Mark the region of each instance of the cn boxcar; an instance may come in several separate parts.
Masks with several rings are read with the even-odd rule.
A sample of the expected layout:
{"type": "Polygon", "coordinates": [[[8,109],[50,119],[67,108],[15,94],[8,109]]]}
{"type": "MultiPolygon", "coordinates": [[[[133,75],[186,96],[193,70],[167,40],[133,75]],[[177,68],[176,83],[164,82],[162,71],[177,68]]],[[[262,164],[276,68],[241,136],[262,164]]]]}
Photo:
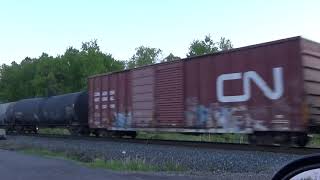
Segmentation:
{"type": "Polygon", "coordinates": [[[89,126],[94,129],[120,131],[157,131],[203,133],[243,133],[250,134],[249,139],[252,142],[271,137],[276,137],[270,139],[285,142],[293,140],[298,144],[302,145],[306,144],[308,131],[318,131],[320,121],[320,44],[300,37],[294,37],[288,39],[280,40],[201,56],[147,66],[115,73],[105,74],[89,77],[88,83],[89,95],[89,126]]]}

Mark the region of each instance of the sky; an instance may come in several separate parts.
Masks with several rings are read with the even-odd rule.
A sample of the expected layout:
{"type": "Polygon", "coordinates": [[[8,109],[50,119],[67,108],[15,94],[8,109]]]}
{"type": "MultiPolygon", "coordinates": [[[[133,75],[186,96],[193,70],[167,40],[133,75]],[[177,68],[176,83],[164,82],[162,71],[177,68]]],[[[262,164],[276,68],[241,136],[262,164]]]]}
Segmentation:
{"type": "Polygon", "coordinates": [[[218,41],[222,36],[230,39],[235,47],[240,47],[280,39],[295,36],[302,36],[320,43],[320,14],[319,10],[320,0],[198,0],[0,0],[0,63],[9,64],[13,61],[19,62],[26,57],[38,57],[44,52],[52,56],[62,55],[69,46],[80,49],[82,43],[97,39],[101,50],[106,53],[110,53],[118,60],[128,60],[135,52],[135,48],[142,45],[162,49],[164,57],[170,53],[181,57],[185,57],[191,42],[196,39],[204,39],[205,35],[210,34],[214,40],[218,41]]]}

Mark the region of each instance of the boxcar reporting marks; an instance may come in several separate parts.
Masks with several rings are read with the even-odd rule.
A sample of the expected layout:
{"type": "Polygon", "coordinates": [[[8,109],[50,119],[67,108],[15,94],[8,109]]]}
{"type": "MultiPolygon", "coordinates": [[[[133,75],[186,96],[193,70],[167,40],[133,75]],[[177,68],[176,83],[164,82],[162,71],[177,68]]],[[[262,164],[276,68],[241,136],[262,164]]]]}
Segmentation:
{"type": "Polygon", "coordinates": [[[217,98],[219,102],[244,102],[249,100],[251,96],[251,81],[255,83],[262,91],[266,97],[272,100],[274,100],[278,99],[282,96],[284,92],[283,77],[283,68],[281,67],[275,67],[277,68],[273,68],[273,74],[274,90],[271,89],[263,79],[256,71],[248,71],[243,73],[239,72],[237,73],[233,73],[223,74],[219,76],[218,77],[216,81],[217,93],[217,98]],[[224,81],[237,80],[242,78],[243,82],[243,91],[244,91],[242,95],[238,95],[228,96],[224,95],[224,81]]]}

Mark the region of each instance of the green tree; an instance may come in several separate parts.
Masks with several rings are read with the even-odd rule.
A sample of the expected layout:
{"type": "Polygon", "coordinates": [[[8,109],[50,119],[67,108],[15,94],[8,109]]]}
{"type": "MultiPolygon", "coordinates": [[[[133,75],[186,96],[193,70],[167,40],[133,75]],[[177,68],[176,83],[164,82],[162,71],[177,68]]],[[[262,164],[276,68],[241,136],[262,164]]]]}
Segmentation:
{"type": "Polygon", "coordinates": [[[180,57],[176,56],[171,53],[169,55],[162,60],[162,62],[166,62],[170,61],[182,59],[180,57]]]}
{"type": "Polygon", "coordinates": [[[132,57],[127,64],[128,69],[129,68],[133,68],[141,66],[153,64],[159,62],[160,62],[160,57],[162,53],[162,50],[157,48],[152,48],[143,46],[139,46],[141,47],[136,48],[136,52],[132,57]]]}
{"type": "Polygon", "coordinates": [[[232,48],[232,44],[230,40],[223,37],[221,37],[219,42],[214,42],[210,35],[206,35],[204,39],[205,40],[195,40],[190,44],[189,51],[187,55],[187,57],[189,57],[207,54],[214,53],[219,51],[231,49],[232,48]]]}
{"type": "Polygon", "coordinates": [[[233,48],[233,46],[230,40],[223,37],[221,37],[219,43],[218,41],[219,49],[223,51],[224,50],[228,50],[233,48]]]}
{"type": "Polygon", "coordinates": [[[62,61],[57,57],[52,57],[45,53],[43,53],[38,59],[36,64],[33,64],[36,66],[36,70],[34,78],[31,81],[36,90],[36,92],[35,96],[50,96],[60,94],[64,92],[66,92],[63,86],[63,82],[66,81],[66,77],[68,77],[64,70],[65,69],[59,61],[62,61]]]}
{"type": "Polygon", "coordinates": [[[101,52],[96,39],[95,41],[84,42],[81,49],[79,50],[72,47],[67,48],[64,54],[56,57],[49,56],[48,54],[44,53],[38,58],[26,58],[19,64],[13,61],[10,66],[3,64],[0,68],[0,101],[14,101],[25,98],[30,98],[38,96],[48,96],[74,92],[86,89],[88,76],[103,73],[122,70],[124,69],[125,65],[124,61],[119,61],[114,59],[111,54],[101,52]]]}

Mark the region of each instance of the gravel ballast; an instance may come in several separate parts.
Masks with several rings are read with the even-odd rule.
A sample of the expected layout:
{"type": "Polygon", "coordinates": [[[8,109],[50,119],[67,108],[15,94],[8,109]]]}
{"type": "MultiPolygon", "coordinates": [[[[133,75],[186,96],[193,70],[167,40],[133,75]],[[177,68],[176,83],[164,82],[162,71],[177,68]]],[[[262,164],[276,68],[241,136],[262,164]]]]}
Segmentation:
{"type": "Polygon", "coordinates": [[[83,161],[89,161],[98,157],[103,158],[107,160],[140,159],[147,163],[163,167],[169,165],[175,165],[183,167],[185,173],[199,175],[213,175],[222,179],[232,179],[231,176],[241,177],[245,176],[244,179],[253,179],[258,178],[269,179],[281,167],[291,161],[300,157],[299,155],[266,152],[248,151],[224,150],[183,147],[178,147],[162,145],[147,145],[123,142],[103,141],[77,140],[54,138],[49,138],[25,136],[9,136],[7,140],[0,141],[0,148],[7,149],[12,149],[24,147],[33,148],[40,148],[55,151],[70,153],[75,153],[82,156],[83,161]]]}

